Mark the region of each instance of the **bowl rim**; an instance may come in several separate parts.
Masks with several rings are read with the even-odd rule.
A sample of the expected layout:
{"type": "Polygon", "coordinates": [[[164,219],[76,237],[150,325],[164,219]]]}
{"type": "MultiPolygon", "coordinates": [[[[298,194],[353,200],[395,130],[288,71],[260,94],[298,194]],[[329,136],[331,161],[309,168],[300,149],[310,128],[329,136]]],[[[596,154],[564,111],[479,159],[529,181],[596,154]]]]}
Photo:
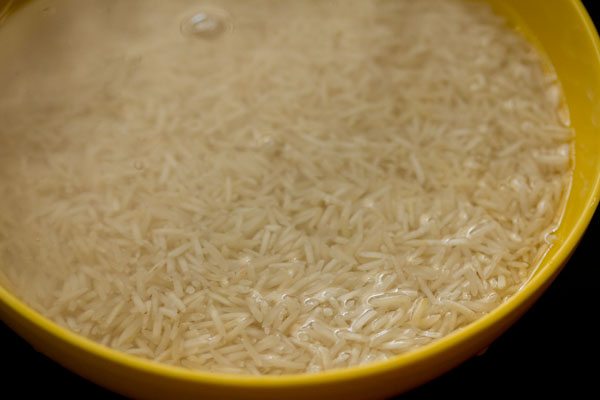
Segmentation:
{"type": "MultiPolygon", "coordinates": [[[[590,187],[589,192],[581,212],[577,217],[573,228],[550,257],[546,257],[543,264],[518,292],[492,311],[466,326],[429,344],[382,361],[377,361],[362,365],[324,371],[316,373],[303,373],[279,375],[250,375],[219,373],[199,370],[192,370],[169,365],[127,354],[100,344],[59,325],[36,311],[0,285],[0,302],[42,331],[56,339],[105,361],[152,375],[191,383],[220,386],[235,386],[241,388],[266,388],[312,386],[349,381],[355,379],[378,375],[394,370],[406,369],[427,359],[432,358],[476,337],[479,332],[486,330],[508,317],[537,293],[558,273],[585,232],[592,218],[600,200],[600,173],[597,173],[590,187]]],[[[593,48],[597,60],[600,60],[600,38],[588,12],[580,0],[570,0],[585,28],[585,35],[592,40],[593,48]]]]}

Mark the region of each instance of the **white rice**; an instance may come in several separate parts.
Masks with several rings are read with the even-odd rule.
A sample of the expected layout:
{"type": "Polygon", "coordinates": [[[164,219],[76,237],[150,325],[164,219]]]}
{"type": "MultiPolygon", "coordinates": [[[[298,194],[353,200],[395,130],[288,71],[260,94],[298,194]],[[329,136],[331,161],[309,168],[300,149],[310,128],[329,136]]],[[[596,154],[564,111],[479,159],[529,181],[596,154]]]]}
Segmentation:
{"type": "Polygon", "coordinates": [[[203,37],[180,33],[181,20],[199,11],[192,1],[54,0],[54,16],[43,14],[41,3],[31,2],[0,27],[0,266],[2,282],[37,310],[72,330],[122,352],[188,368],[234,373],[271,374],[314,372],[380,360],[418,348],[467,325],[497,307],[525,283],[552,241],[570,177],[572,131],[558,82],[533,48],[484,4],[455,0],[374,0],[324,1],[226,0],[209,2],[227,29],[203,37]]]}

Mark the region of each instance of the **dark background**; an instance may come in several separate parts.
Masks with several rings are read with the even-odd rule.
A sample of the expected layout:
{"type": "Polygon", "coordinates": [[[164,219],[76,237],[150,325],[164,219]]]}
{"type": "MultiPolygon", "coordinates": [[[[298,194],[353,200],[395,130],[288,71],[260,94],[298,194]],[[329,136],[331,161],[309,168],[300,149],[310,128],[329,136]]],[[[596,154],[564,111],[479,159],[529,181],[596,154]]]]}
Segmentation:
{"type": "MultiPolygon", "coordinates": [[[[596,328],[600,315],[598,298],[600,290],[598,253],[600,245],[600,212],[596,212],[587,232],[568,264],[554,283],[528,313],[492,345],[483,355],[475,357],[452,371],[433,381],[398,398],[403,400],[444,397],[455,398],[521,397],[534,394],[537,398],[554,397],[559,393],[568,393],[569,398],[594,397],[600,392],[597,355],[599,334],[596,328]]],[[[77,376],[37,352],[0,321],[0,356],[4,364],[2,380],[2,394],[14,393],[5,398],[37,398],[42,390],[45,397],[52,398],[62,396],[81,398],[119,399],[122,398],[77,376]]],[[[593,16],[600,8],[599,0],[588,0],[583,2],[593,16]]]]}

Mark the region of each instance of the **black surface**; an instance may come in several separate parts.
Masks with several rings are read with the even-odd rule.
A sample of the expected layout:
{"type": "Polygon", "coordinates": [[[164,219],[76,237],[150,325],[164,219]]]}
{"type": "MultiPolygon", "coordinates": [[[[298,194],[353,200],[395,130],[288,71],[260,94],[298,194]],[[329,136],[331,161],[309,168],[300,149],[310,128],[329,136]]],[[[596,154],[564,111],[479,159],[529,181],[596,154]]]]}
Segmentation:
{"type": "MultiPolygon", "coordinates": [[[[563,271],[551,287],[525,316],[490,347],[483,355],[475,357],[447,374],[421,387],[398,398],[404,400],[442,397],[457,398],[484,398],[502,396],[509,398],[533,395],[537,398],[554,397],[559,393],[569,393],[569,398],[595,397],[598,393],[597,356],[599,335],[594,327],[600,314],[598,310],[599,281],[600,213],[596,212],[595,216],[579,246],[563,271]]],[[[39,398],[41,389],[44,397],[51,398],[62,396],[82,398],[120,399],[121,397],[80,378],[34,350],[24,341],[0,322],[0,355],[3,364],[1,398],[39,398]]],[[[583,2],[591,9],[600,7],[598,0],[590,0],[583,2]]]]}

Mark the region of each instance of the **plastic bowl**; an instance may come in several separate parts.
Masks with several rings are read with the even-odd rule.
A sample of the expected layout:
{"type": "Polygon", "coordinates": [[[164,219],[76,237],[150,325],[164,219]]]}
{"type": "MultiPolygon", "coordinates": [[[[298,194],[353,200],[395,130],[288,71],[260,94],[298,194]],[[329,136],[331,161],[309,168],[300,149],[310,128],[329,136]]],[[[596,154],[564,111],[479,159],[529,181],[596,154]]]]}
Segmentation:
{"type": "Polygon", "coordinates": [[[532,278],[523,289],[494,311],[463,329],[422,348],[386,361],[345,369],[313,374],[259,377],[195,372],[152,362],[124,354],[95,343],[61,327],[39,314],[0,286],[0,317],[37,349],[83,377],[128,396],[142,398],[307,399],[379,399],[413,388],[447,371],[488,346],[527,310],[550,284],[564,265],[583,234],[596,208],[600,194],[600,44],[596,31],[580,0],[547,1],[543,0],[490,0],[499,13],[505,14],[541,48],[555,67],[565,92],[576,134],[575,166],[572,185],[563,220],[556,234],[557,240],[532,278]]]}

